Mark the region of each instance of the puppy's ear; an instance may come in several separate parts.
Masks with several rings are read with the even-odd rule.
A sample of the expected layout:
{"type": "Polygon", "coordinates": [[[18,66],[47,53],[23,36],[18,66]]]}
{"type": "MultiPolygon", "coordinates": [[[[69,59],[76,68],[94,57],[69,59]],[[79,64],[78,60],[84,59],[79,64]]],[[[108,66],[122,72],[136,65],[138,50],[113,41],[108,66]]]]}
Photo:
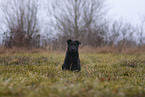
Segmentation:
{"type": "Polygon", "coordinates": [[[68,44],[73,41],[70,39],[68,39],[67,42],[68,44]]]}
{"type": "Polygon", "coordinates": [[[76,41],[75,41],[79,46],[81,43],[82,42],[76,41]]]}

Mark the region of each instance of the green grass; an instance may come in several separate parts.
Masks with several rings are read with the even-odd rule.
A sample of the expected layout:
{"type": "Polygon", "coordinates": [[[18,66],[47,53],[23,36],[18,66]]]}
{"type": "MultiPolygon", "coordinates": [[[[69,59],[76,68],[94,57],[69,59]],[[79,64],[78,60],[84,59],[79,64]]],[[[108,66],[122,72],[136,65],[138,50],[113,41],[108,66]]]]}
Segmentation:
{"type": "Polygon", "coordinates": [[[145,54],[139,55],[116,54],[80,54],[81,65],[82,69],[81,72],[62,71],[61,66],[64,60],[65,54],[58,53],[51,53],[45,52],[47,53],[24,54],[6,54],[0,55],[0,97],[12,97],[10,96],[17,97],[145,97],[145,54]]]}

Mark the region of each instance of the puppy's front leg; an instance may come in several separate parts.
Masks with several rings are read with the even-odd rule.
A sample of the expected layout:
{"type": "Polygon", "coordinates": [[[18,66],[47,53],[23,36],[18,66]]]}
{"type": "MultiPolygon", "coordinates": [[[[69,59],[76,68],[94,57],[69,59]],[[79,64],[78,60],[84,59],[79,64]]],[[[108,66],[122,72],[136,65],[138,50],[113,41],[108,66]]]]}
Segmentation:
{"type": "Polygon", "coordinates": [[[81,70],[80,61],[78,59],[78,62],[77,62],[73,64],[72,63],[71,71],[80,71],[81,70]]]}
{"type": "Polygon", "coordinates": [[[63,65],[62,66],[62,70],[70,70],[71,63],[70,59],[66,57],[63,65]]]}

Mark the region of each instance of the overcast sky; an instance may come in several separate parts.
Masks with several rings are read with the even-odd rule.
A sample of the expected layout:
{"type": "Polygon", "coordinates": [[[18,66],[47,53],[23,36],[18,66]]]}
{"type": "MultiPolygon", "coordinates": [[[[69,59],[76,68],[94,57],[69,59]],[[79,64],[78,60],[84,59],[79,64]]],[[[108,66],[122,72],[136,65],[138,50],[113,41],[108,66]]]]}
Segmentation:
{"type": "Polygon", "coordinates": [[[130,22],[135,25],[137,25],[141,23],[141,17],[144,16],[145,16],[145,0],[106,0],[108,1],[108,5],[110,9],[108,13],[109,16],[108,17],[114,20],[114,19],[117,20],[121,18],[121,16],[123,20],[130,22]]]}
{"type": "Polygon", "coordinates": [[[111,16],[111,18],[116,19],[116,20],[120,18],[121,17],[127,21],[132,23],[135,24],[140,24],[141,17],[144,15],[145,17],[145,0],[108,0],[111,7],[109,12],[109,16],[111,16]]]}

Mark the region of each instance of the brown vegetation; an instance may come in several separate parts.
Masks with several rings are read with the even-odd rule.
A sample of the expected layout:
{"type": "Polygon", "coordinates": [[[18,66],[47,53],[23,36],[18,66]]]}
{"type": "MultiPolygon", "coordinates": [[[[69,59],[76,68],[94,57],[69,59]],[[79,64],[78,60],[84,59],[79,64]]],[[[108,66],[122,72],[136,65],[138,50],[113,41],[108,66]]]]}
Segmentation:
{"type": "MultiPolygon", "coordinates": [[[[92,53],[97,54],[102,54],[109,53],[120,54],[118,53],[127,54],[138,54],[136,55],[144,54],[145,52],[145,46],[139,47],[135,46],[137,47],[123,47],[125,48],[117,47],[112,47],[114,46],[110,47],[112,46],[108,47],[110,46],[100,47],[94,48],[90,46],[83,46],[85,47],[80,47],[79,51],[82,55],[83,53],[86,54],[94,54],[92,53]]],[[[24,48],[18,48],[14,47],[10,49],[2,47],[0,47],[0,54],[13,53],[11,54],[20,53],[51,53],[53,52],[58,53],[62,53],[66,52],[62,49],[58,49],[54,50],[47,48],[48,49],[38,48],[29,49],[31,48],[28,49],[24,48]]]]}
{"type": "Polygon", "coordinates": [[[132,54],[141,54],[145,53],[145,46],[139,47],[135,46],[137,47],[126,47],[122,48],[118,46],[119,47],[112,47],[114,46],[110,47],[108,46],[102,47],[94,48],[87,46],[83,47],[80,49],[81,54],[82,53],[104,53],[102,54],[107,53],[117,53],[132,54]]]}

